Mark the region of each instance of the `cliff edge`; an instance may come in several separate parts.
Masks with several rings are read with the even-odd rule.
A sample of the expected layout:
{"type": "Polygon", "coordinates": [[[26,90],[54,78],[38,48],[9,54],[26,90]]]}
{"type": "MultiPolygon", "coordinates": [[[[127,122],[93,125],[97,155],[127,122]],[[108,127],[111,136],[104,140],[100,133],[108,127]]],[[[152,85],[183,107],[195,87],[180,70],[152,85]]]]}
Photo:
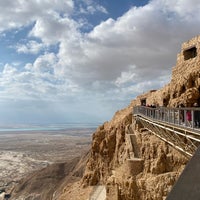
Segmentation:
{"type": "MultiPolygon", "coordinates": [[[[172,75],[171,82],[159,90],[153,90],[139,96],[130,103],[128,107],[120,111],[116,112],[112,120],[101,125],[94,134],[91,146],[91,151],[81,183],[84,191],[88,186],[105,185],[107,199],[112,200],[124,200],[128,199],[147,200],[158,200],[165,199],[174,184],[188,161],[186,157],[176,150],[147,131],[140,129],[135,129],[134,120],[132,117],[132,111],[134,106],[144,103],[149,105],[153,104],[161,106],[177,107],[178,105],[183,104],[188,107],[192,105],[196,102],[200,103],[200,35],[186,42],[182,46],[181,51],[177,56],[177,61],[176,65],[172,70],[172,75]],[[134,148],[130,151],[130,142],[129,135],[131,135],[134,148]],[[131,159],[133,157],[136,159],[131,159]]],[[[61,200],[68,196],[63,193],[61,200]]],[[[74,197],[74,199],[82,199],[79,197],[74,197]]]]}
{"type": "Polygon", "coordinates": [[[181,104],[189,106],[196,102],[200,105],[200,35],[182,44],[181,52],[178,54],[176,66],[173,66],[171,82],[159,90],[153,90],[139,96],[134,100],[130,104],[127,108],[117,111],[110,122],[106,122],[96,130],[93,135],[91,147],[88,157],[84,159],[85,165],[82,179],[74,182],[65,182],[56,188],[52,199],[57,200],[81,200],[92,199],[91,196],[94,192],[97,186],[104,186],[106,195],[103,199],[112,200],[161,200],[165,199],[187,163],[188,158],[146,130],[136,126],[132,113],[134,106],[145,104],[153,104],[161,106],[176,107],[181,104]]]}

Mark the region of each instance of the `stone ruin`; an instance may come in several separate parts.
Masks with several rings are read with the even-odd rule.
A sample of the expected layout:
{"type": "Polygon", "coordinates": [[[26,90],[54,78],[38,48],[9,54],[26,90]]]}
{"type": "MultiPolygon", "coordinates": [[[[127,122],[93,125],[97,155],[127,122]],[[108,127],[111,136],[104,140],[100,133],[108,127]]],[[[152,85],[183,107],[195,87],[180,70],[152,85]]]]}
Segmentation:
{"type": "Polygon", "coordinates": [[[172,75],[171,82],[159,90],[152,90],[148,92],[137,97],[137,105],[141,105],[145,103],[151,105],[153,104],[161,106],[176,107],[181,104],[183,104],[187,107],[191,107],[196,101],[200,106],[200,36],[197,36],[182,44],[181,52],[177,56],[177,60],[176,65],[172,69],[172,75]]]}

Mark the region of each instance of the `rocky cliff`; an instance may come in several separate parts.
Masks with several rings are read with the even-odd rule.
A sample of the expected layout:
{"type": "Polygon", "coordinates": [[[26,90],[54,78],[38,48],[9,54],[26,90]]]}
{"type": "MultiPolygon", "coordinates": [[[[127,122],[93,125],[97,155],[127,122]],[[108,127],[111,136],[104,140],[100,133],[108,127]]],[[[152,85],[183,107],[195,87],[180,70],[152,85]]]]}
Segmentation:
{"type": "Polygon", "coordinates": [[[138,130],[134,129],[132,118],[132,107],[137,101],[133,101],[129,107],[116,113],[113,119],[99,128],[93,136],[93,140],[91,150],[91,154],[87,164],[85,172],[82,181],[84,186],[100,184],[106,186],[107,190],[107,199],[112,200],[120,199],[124,200],[132,199],[143,200],[147,199],[160,200],[166,197],[168,193],[182,171],[188,159],[186,158],[167,144],[148,132],[142,129],[138,130]],[[127,139],[128,131],[127,129],[130,129],[135,137],[135,144],[133,152],[135,159],[130,160],[131,154],[127,139]],[[132,165],[132,169],[127,165],[132,165]]]}
{"type": "Polygon", "coordinates": [[[186,157],[179,152],[144,129],[134,125],[135,123],[132,113],[134,106],[144,103],[149,104],[155,104],[161,106],[177,106],[182,103],[186,106],[190,106],[195,102],[200,103],[200,35],[183,44],[180,52],[177,57],[177,64],[173,69],[171,82],[159,90],[153,90],[139,96],[130,103],[128,107],[115,113],[113,119],[99,127],[93,135],[90,153],[86,161],[86,166],[81,180],[63,184],[57,188],[52,199],[61,200],[84,200],[89,199],[94,186],[100,185],[104,185],[106,189],[107,200],[161,200],[165,199],[174,184],[188,161],[186,157]]]}
{"type": "MultiPolygon", "coordinates": [[[[190,106],[195,102],[200,103],[200,37],[198,36],[183,44],[180,52],[177,57],[177,64],[173,69],[171,82],[164,87],[157,91],[153,90],[139,96],[126,108],[120,111],[116,112],[112,120],[105,123],[97,129],[93,136],[90,156],[87,162],[86,169],[81,184],[85,188],[99,184],[100,185],[106,185],[107,199],[112,200],[120,199],[124,200],[128,199],[147,200],[160,200],[165,198],[178,178],[188,160],[186,157],[144,129],[136,129],[134,125],[134,120],[132,117],[132,110],[135,105],[141,105],[142,101],[148,104],[154,104],[162,106],[177,106],[182,103],[186,106],[190,106]],[[132,135],[134,147],[130,152],[129,138],[128,134],[132,135]],[[130,159],[134,153],[134,159],[130,159]]],[[[74,199],[82,199],[80,198],[74,197],[74,199]]],[[[65,196],[63,192],[63,197],[65,196]]]]}

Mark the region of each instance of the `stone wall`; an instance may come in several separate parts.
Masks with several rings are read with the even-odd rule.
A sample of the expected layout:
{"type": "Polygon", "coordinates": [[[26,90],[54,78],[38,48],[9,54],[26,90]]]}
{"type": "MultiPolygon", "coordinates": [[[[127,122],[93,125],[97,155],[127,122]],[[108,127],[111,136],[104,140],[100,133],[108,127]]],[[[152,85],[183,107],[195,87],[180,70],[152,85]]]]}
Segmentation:
{"type": "Polygon", "coordinates": [[[152,104],[161,106],[165,106],[176,107],[181,104],[183,104],[187,107],[191,107],[196,101],[200,106],[200,36],[197,36],[186,42],[182,44],[181,51],[177,56],[177,60],[176,65],[172,69],[172,75],[171,82],[161,89],[156,91],[150,91],[144,94],[137,97],[137,105],[141,105],[141,100],[146,99],[146,104],[152,105],[152,104]]]}
{"type": "Polygon", "coordinates": [[[176,105],[182,103],[186,106],[191,106],[196,102],[200,103],[200,95],[199,93],[200,81],[200,36],[198,36],[182,44],[181,52],[177,55],[177,62],[175,67],[173,68],[172,73],[172,77],[170,85],[170,91],[171,89],[170,98],[170,105],[173,106],[178,106],[176,105]],[[196,50],[196,55],[197,56],[185,59],[185,52],[189,51],[195,48],[196,50]]]}
{"type": "Polygon", "coordinates": [[[169,102],[170,98],[170,84],[165,85],[162,89],[158,90],[155,91],[155,90],[147,92],[147,93],[141,95],[136,98],[137,105],[141,105],[141,100],[146,99],[146,105],[150,105],[163,106],[167,106],[169,102]]]}

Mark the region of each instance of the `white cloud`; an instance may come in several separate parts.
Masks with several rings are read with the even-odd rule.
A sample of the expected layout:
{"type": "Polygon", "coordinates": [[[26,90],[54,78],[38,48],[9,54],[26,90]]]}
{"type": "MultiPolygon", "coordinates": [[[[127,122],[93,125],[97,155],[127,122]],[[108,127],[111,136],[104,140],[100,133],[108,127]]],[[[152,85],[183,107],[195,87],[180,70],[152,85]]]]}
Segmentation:
{"type": "Polygon", "coordinates": [[[57,57],[52,53],[49,54],[46,54],[37,58],[33,64],[30,63],[25,66],[24,70],[18,69],[17,70],[18,66],[13,66],[6,64],[3,70],[0,74],[0,78],[1,86],[0,96],[7,100],[11,99],[22,100],[34,100],[39,99],[47,101],[55,101],[62,100],[69,98],[74,98],[75,94],[79,93],[79,89],[78,85],[74,83],[70,80],[65,78],[61,78],[55,75],[54,71],[57,65],[57,57]]]}
{"type": "Polygon", "coordinates": [[[94,1],[90,0],[80,0],[78,1],[77,2],[77,6],[79,9],[79,11],[80,13],[90,15],[88,14],[94,15],[94,14],[99,12],[101,13],[108,14],[108,12],[106,8],[94,1]]]}
{"type": "Polygon", "coordinates": [[[51,16],[41,17],[37,18],[37,19],[33,28],[29,34],[29,36],[40,38],[45,44],[49,45],[59,43],[62,38],[68,39],[72,36],[73,38],[73,32],[76,32],[76,30],[78,26],[76,22],[66,17],[61,17],[57,15],[49,15],[51,16]]]}
{"type": "Polygon", "coordinates": [[[36,71],[36,72],[41,74],[45,73],[54,74],[54,67],[56,66],[57,60],[56,56],[52,53],[48,53],[50,54],[45,54],[41,56],[38,57],[33,64],[34,65],[29,64],[26,66],[25,67],[26,69],[31,70],[34,72],[36,71]]]}
{"type": "Polygon", "coordinates": [[[182,1],[180,0],[175,2],[171,1],[161,0],[155,0],[151,2],[152,6],[157,7],[161,7],[165,9],[161,9],[169,16],[169,18],[173,16],[177,16],[185,18],[183,19],[185,20],[189,20],[189,21],[193,19],[193,15],[196,18],[199,13],[200,12],[198,12],[200,8],[199,2],[198,0],[194,0],[191,4],[191,2],[187,0],[186,1],[182,1]],[[172,15],[169,15],[170,14],[172,15]]]}
{"type": "Polygon", "coordinates": [[[119,87],[124,84],[136,82],[137,80],[136,74],[134,72],[135,66],[131,66],[129,70],[130,71],[121,72],[121,76],[116,79],[115,84],[119,87]]]}
{"type": "Polygon", "coordinates": [[[7,76],[8,75],[13,75],[17,72],[16,68],[13,67],[8,64],[7,63],[4,67],[3,72],[2,70],[2,74],[7,76]]]}
{"type": "MultiPolygon", "coordinates": [[[[94,28],[77,46],[81,46],[79,53],[79,57],[80,63],[77,62],[76,58],[71,60],[70,65],[74,66],[75,71],[82,72],[82,77],[86,76],[90,72],[92,76],[88,79],[88,83],[94,81],[98,80],[113,81],[120,77],[121,72],[129,73],[129,65],[136,65],[134,72],[138,77],[138,81],[146,79],[146,81],[170,72],[171,68],[175,63],[176,55],[182,42],[199,33],[200,28],[197,26],[193,27],[194,22],[198,23],[200,18],[198,13],[194,16],[192,20],[188,22],[187,16],[190,14],[194,15],[193,10],[189,13],[185,13],[185,17],[183,19],[183,14],[175,13],[174,7],[168,7],[164,4],[157,5],[157,1],[152,1],[150,4],[139,8],[133,8],[116,20],[109,19],[94,28]]],[[[62,54],[62,59],[69,58],[73,58],[69,51],[68,54],[62,54]]],[[[70,47],[73,53],[73,46],[70,47]]],[[[64,49],[68,48],[67,44],[64,49]]],[[[81,79],[78,81],[86,81],[81,79]]]]}
{"type": "Polygon", "coordinates": [[[98,11],[103,13],[108,14],[107,9],[106,11],[105,7],[98,5],[93,6],[95,5],[88,5],[86,9],[86,11],[83,11],[84,13],[93,14],[97,12],[98,11]]]}
{"type": "Polygon", "coordinates": [[[37,54],[46,47],[45,46],[45,45],[41,43],[39,43],[33,40],[29,40],[31,41],[27,41],[29,42],[25,44],[17,44],[16,47],[15,47],[18,53],[31,54],[37,54]]]}
{"type": "Polygon", "coordinates": [[[8,0],[5,2],[1,1],[0,4],[1,13],[0,16],[0,31],[4,31],[10,29],[22,27],[34,22],[38,17],[44,17],[50,15],[55,12],[58,13],[65,13],[63,14],[68,15],[72,12],[74,4],[72,0],[38,0],[39,1],[31,0],[28,1],[24,0],[18,0],[14,1],[10,0],[8,0]]]}
{"type": "MultiPolygon", "coordinates": [[[[96,102],[101,108],[116,109],[112,108],[114,100],[117,100],[116,104],[121,105],[126,103],[138,93],[151,89],[157,89],[169,81],[172,66],[176,64],[176,55],[180,50],[182,41],[183,42],[200,33],[200,11],[200,2],[196,0],[192,3],[188,0],[184,1],[178,0],[175,2],[172,0],[153,0],[143,7],[133,7],[122,16],[115,20],[110,18],[101,22],[88,33],[80,31],[85,22],[85,16],[99,12],[108,14],[106,8],[89,0],[83,2],[79,7],[85,15],[81,21],[79,16],[78,21],[72,18],[76,12],[80,15],[80,11],[75,10],[75,3],[72,1],[59,0],[27,1],[12,1],[0,2],[0,7],[2,11],[0,14],[0,31],[8,30],[11,28],[22,28],[28,25],[32,27],[26,39],[27,43],[23,43],[24,40],[18,42],[17,49],[18,53],[34,53],[36,57],[33,62],[27,63],[23,68],[19,68],[20,65],[5,65],[0,77],[1,84],[0,96],[6,98],[31,99],[47,99],[55,102],[63,100],[68,106],[83,105],[90,104],[96,102]],[[52,45],[57,45],[57,51],[52,51],[49,50],[52,45]],[[35,36],[39,42],[36,43],[35,36]]],[[[87,108],[81,108],[85,111],[87,108]]]]}

